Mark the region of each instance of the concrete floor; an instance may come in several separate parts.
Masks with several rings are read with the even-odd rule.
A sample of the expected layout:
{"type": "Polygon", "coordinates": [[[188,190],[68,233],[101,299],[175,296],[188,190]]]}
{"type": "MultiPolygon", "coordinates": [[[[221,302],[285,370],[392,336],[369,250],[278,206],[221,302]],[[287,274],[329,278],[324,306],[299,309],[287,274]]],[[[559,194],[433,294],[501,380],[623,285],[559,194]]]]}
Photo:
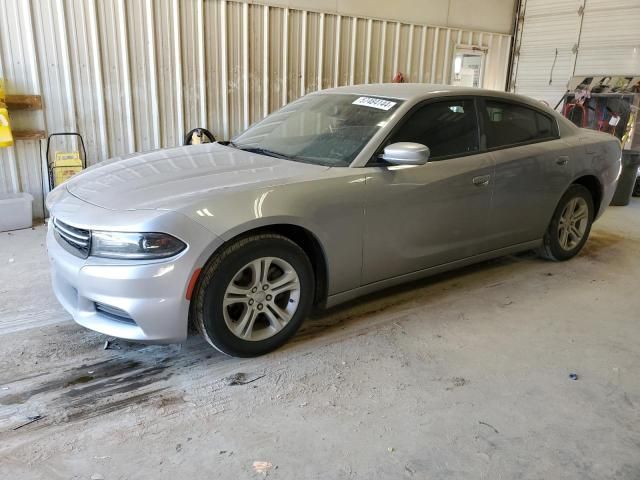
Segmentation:
{"type": "Polygon", "coordinates": [[[181,346],[145,346],[116,342],[117,349],[103,350],[105,337],[76,326],[52,298],[43,246],[44,228],[0,234],[0,479],[214,479],[218,478],[339,479],[415,478],[424,479],[640,479],[640,290],[640,201],[635,200],[630,207],[611,207],[595,227],[583,254],[568,263],[548,263],[528,254],[500,259],[386,292],[309,320],[297,338],[285,348],[264,358],[239,360],[220,356],[196,336],[181,346]],[[253,383],[233,385],[229,377],[241,372],[253,383]],[[44,418],[18,428],[36,414],[44,418]]]}

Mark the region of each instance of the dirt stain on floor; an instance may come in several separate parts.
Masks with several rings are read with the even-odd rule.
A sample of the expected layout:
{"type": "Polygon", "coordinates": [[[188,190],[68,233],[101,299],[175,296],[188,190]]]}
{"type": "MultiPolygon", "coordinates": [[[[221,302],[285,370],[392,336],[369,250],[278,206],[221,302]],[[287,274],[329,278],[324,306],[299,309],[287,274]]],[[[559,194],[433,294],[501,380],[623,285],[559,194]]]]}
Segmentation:
{"type": "Polygon", "coordinates": [[[103,415],[121,410],[131,406],[138,406],[146,404],[160,396],[168,388],[162,387],[160,388],[144,391],[135,395],[132,395],[99,405],[92,405],[91,408],[78,408],[78,405],[72,405],[73,411],[66,416],[67,422],[84,420],[99,417],[103,415]]]}
{"type": "Polygon", "coordinates": [[[611,250],[617,250],[620,244],[627,239],[623,236],[615,233],[598,231],[599,232],[592,232],[589,237],[580,255],[586,257],[597,258],[611,250]]]}
{"type": "MultiPolygon", "coordinates": [[[[23,404],[31,398],[37,395],[46,394],[53,392],[64,391],[77,385],[89,383],[96,380],[116,377],[125,373],[134,371],[140,366],[140,362],[129,360],[113,359],[92,364],[87,364],[65,371],[59,376],[41,383],[37,383],[33,386],[13,394],[5,395],[0,397],[0,404],[4,405],[23,404]]],[[[20,389],[19,381],[6,385],[13,389],[20,389]]]]}
{"type": "MultiPolygon", "coordinates": [[[[17,392],[0,397],[0,405],[9,406],[5,410],[11,418],[21,407],[28,407],[32,399],[46,406],[50,418],[67,421],[89,418],[118,410],[139,403],[145,403],[168,388],[164,385],[154,388],[150,387],[168,380],[173,374],[170,362],[164,362],[151,358],[147,362],[117,357],[108,360],[84,365],[64,371],[53,379],[50,374],[39,378],[47,380],[40,382],[15,382],[8,387],[17,392]]],[[[33,427],[38,428],[48,421],[33,427]]]]}
{"type": "Polygon", "coordinates": [[[71,386],[79,384],[87,383],[95,379],[95,377],[90,375],[85,375],[77,378],[71,381],[64,386],[66,387],[71,386]]]}

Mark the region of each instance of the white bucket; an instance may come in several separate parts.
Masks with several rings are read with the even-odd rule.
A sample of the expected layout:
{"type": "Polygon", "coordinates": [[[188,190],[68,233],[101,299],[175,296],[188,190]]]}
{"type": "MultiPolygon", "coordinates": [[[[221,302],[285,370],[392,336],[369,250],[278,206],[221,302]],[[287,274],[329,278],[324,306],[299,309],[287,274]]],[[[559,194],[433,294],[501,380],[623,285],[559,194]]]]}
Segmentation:
{"type": "Polygon", "coordinates": [[[28,228],[32,227],[32,207],[33,197],[28,193],[0,193],[0,232],[19,229],[28,228]]]}

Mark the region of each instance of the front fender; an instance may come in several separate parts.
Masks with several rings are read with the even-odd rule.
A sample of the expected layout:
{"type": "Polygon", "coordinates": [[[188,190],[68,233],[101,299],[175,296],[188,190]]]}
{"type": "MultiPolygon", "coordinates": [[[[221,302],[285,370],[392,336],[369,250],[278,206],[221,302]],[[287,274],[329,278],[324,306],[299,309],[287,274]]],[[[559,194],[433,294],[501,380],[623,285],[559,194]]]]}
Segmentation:
{"type": "Polygon", "coordinates": [[[215,235],[226,242],[246,232],[274,225],[292,225],[308,230],[318,241],[326,257],[328,281],[327,290],[329,295],[359,287],[361,281],[362,261],[363,201],[363,188],[362,173],[355,169],[343,169],[335,175],[315,181],[313,180],[251,190],[223,192],[180,211],[208,229],[215,235]]]}

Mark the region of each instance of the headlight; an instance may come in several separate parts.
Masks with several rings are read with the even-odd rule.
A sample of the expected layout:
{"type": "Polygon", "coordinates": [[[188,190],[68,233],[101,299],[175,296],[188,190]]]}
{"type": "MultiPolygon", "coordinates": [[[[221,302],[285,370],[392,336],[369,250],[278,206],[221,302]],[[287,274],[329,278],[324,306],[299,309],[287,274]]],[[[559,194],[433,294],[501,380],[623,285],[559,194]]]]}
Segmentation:
{"type": "Polygon", "coordinates": [[[118,259],[159,259],[173,256],[186,249],[186,244],[170,235],[162,233],[137,233],[92,231],[91,251],[90,255],[100,257],[118,259]]]}

